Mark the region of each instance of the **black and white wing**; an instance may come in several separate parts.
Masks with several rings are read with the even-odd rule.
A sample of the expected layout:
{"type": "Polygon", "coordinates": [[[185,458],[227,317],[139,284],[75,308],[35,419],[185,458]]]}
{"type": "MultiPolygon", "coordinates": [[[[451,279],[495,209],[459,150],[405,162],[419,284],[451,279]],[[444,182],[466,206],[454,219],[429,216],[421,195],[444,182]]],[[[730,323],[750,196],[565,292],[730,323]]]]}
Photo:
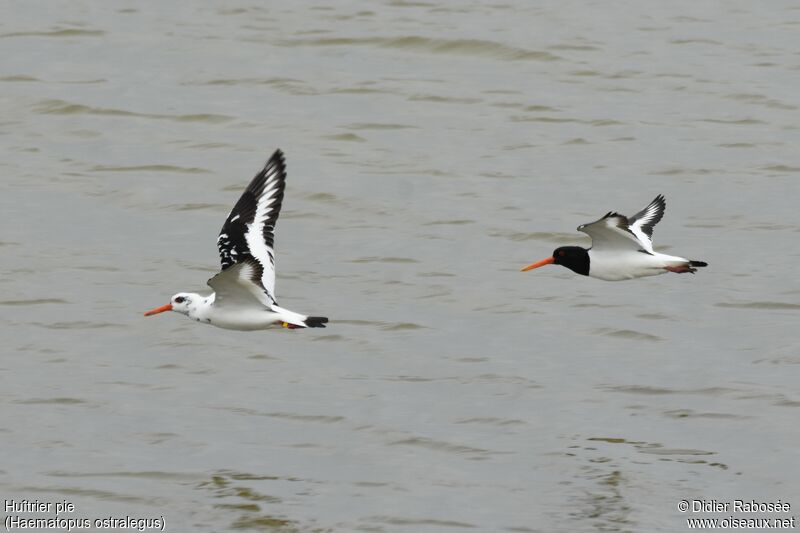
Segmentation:
{"type": "Polygon", "coordinates": [[[248,258],[232,265],[208,280],[208,284],[215,292],[214,304],[218,307],[229,307],[252,308],[254,304],[253,299],[257,300],[266,307],[272,308],[274,301],[264,289],[262,284],[263,270],[259,262],[252,258],[248,258]]]}
{"type": "Polygon", "coordinates": [[[654,227],[662,218],[664,214],[666,205],[665,198],[659,194],[651,203],[639,212],[629,218],[629,229],[642,243],[646,251],[653,253],[652,236],[654,227]]]}
{"type": "Polygon", "coordinates": [[[629,222],[626,217],[615,212],[610,212],[597,221],[579,226],[577,230],[585,233],[592,238],[592,249],[599,251],[638,250],[643,248],[643,243],[629,230],[629,222]]]}
{"type": "Polygon", "coordinates": [[[230,213],[221,229],[217,242],[221,261],[222,272],[208,282],[216,291],[215,284],[223,283],[218,278],[230,279],[227,285],[247,274],[248,277],[257,276],[258,285],[247,286],[247,291],[252,292],[252,287],[257,287],[260,294],[252,294],[267,306],[275,304],[275,291],[274,229],[279,215],[284,194],[286,171],[284,157],[280,150],[276,150],[259,173],[252,180],[230,213]],[[224,277],[227,270],[242,263],[247,263],[234,276],[224,277]]]}

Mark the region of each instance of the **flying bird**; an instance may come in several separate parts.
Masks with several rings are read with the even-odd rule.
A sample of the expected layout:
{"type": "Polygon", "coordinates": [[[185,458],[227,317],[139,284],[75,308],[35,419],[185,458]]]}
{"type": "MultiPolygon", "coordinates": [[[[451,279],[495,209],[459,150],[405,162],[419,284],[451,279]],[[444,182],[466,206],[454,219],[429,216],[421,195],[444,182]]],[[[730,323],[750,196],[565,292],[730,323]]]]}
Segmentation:
{"type": "Polygon", "coordinates": [[[176,293],[169,303],[146,312],[145,317],[168,311],[175,311],[199,322],[226,329],[241,330],[258,330],[281,326],[288,329],[325,327],[328,317],[304,315],[279,307],[275,297],[275,275],[274,230],[280,211],[284,194],[286,170],[283,152],[277,150],[252,180],[226,219],[217,240],[222,270],[207,282],[214,292],[208,296],[187,292],[176,293]]]}
{"type": "Polygon", "coordinates": [[[662,274],[667,272],[682,273],[695,273],[698,267],[706,267],[708,263],[659,253],[653,250],[652,237],[654,227],[662,218],[665,211],[666,203],[663,195],[658,195],[649,205],[631,217],[626,217],[616,212],[610,212],[597,221],[578,226],[577,230],[585,233],[592,238],[592,246],[588,249],[577,246],[566,246],[557,248],[550,257],[524,267],[521,271],[526,271],[550,264],[561,265],[579,274],[609,281],[617,281],[662,274]]]}

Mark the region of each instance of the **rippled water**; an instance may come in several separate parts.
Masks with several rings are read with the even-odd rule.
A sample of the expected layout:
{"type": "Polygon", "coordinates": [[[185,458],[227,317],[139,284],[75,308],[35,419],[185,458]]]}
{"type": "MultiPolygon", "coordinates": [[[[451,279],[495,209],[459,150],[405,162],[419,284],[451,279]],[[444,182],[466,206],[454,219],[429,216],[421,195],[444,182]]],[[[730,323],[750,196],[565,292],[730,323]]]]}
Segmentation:
{"type": "Polygon", "coordinates": [[[800,11],[792,2],[753,3],[681,2],[660,3],[511,2],[245,3],[121,4],[85,1],[58,4],[18,3],[0,21],[2,268],[1,488],[4,498],[74,501],[80,517],[164,516],[168,531],[676,531],[687,527],[676,503],[686,498],[783,500],[800,509],[798,477],[798,232],[798,31],[800,11]],[[145,320],[140,314],[181,290],[201,290],[217,267],[215,233],[246,182],[277,146],[286,151],[290,178],[277,235],[279,300],[290,309],[332,317],[328,330],[243,333],[198,326],[175,314],[145,320]],[[612,209],[633,214],[660,192],[668,198],[667,214],[655,233],[657,249],[710,262],[697,276],[668,275],[619,284],[581,278],[556,266],[522,274],[518,269],[563,244],[587,244],[573,228],[612,209]]]}

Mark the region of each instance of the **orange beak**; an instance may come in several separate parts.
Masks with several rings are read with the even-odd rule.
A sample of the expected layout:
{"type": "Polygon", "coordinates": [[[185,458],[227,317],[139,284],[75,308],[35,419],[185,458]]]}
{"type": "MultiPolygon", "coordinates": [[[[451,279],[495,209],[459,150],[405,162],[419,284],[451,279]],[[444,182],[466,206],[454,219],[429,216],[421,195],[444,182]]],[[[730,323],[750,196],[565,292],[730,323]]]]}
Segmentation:
{"type": "Polygon", "coordinates": [[[170,303],[154,309],[148,311],[144,313],[144,316],[149,316],[153,315],[167,311],[169,311],[173,309],[172,304],[170,303]]]}
{"type": "Polygon", "coordinates": [[[544,266],[549,264],[553,264],[555,261],[555,257],[549,257],[539,261],[535,263],[529,265],[521,269],[522,272],[527,271],[544,266]]]}

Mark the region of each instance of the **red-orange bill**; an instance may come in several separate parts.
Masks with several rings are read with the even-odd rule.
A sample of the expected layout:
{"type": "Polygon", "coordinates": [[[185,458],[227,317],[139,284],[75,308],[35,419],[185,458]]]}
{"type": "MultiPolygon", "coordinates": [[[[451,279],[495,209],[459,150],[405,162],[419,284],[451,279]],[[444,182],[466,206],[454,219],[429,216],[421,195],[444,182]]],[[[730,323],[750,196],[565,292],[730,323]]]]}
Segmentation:
{"type": "Polygon", "coordinates": [[[148,311],[144,313],[144,316],[149,316],[168,311],[172,310],[172,306],[171,303],[148,311]]]}
{"type": "Polygon", "coordinates": [[[554,257],[549,257],[529,265],[521,269],[521,271],[528,271],[543,266],[554,263],[555,259],[554,257]]]}

